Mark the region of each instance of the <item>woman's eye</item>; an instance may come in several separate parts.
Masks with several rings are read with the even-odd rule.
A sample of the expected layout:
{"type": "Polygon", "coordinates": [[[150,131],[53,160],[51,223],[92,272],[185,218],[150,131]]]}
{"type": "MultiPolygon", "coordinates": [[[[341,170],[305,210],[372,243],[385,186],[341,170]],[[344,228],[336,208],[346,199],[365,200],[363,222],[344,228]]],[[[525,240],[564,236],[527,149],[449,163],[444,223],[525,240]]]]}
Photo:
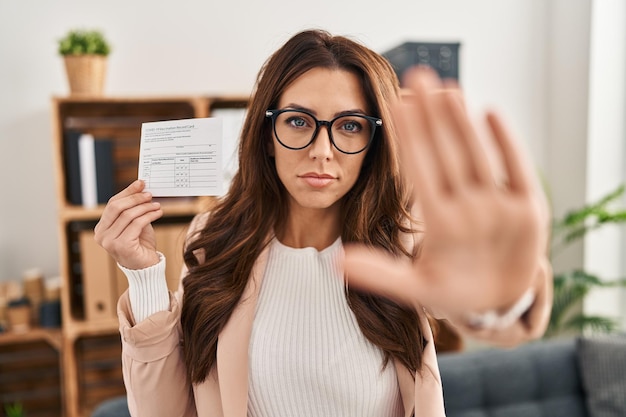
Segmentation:
{"type": "Polygon", "coordinates": [[[345,121],[342,125],[342,129],[348,132],[354,133],[358,133],[362,130],[362,126],[359,122],[355,121],[345,121]]]}
{"type": "Polygon", "coordinates": [[[287,124],[290,126],[297,128],[301,128],[306,127],[308,123],[307,122],[304,118],[300,117],[289,117],[291,118],[287,119],[287,124]]]}

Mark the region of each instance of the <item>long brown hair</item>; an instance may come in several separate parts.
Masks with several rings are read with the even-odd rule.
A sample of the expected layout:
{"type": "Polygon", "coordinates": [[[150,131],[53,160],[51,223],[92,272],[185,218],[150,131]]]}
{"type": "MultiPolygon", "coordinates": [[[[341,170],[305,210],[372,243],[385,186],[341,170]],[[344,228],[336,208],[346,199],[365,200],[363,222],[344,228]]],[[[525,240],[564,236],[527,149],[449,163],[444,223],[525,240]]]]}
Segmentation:
{"type": "MultiPolygon", "coordinates": [[[[216,363],[218,336],[240,300],[255,261],[268,242],[267,238],[287,215],[287,193],[276,172],[274,161],[267,151],[272,140],[271,122],[265,118],[265,110],[276,107],[282,94],[291,83],[310,69],[320,67],[350,71],[360,78],[370,112],[384,120],[367,152],[359,178],[342,202],[342,241],[362,243],[383,248],[398,256],[415,256],[415,251],[403,247],[401,235],[411,232],[407,192],[401,181],[389,105],[399,94],[398,80],[388,62],[379,55],[356,42],[342,36],[332,36],[325,31],[313,30],[297,34],[271,56],[260,70],[244,124],[238,151],[239,168],[233,179],[228,193],[212,211],[206,224],[188,243],[183,256],[190,271],[183,281],[184,299],[181,318],[184,337],[185,362],[192,382],[202,382],[216,363]],[[204,253],[203,262],[199,262],[196,256],[198,250],[204,253]]],[[[421,368],[424,341],[419,324],[418,313],[381,297],[348,289],[346,295],[364,336],[383,350],[386,366],[390,358],[396,359],[414,373],[421,368]]]]}

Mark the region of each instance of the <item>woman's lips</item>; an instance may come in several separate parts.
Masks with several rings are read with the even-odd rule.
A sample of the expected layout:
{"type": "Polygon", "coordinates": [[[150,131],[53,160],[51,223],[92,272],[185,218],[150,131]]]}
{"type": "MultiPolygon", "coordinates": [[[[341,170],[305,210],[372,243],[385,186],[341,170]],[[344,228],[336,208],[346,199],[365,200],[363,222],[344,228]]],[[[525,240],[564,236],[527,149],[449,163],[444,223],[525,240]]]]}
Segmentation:
{"type": "Polygon", "coordinates": [[[325,174],[308,173],[300,176],[300,177],[305,183],[314,188],[323,188],[331,183],[337,179],[331,175],[325,174]]]}

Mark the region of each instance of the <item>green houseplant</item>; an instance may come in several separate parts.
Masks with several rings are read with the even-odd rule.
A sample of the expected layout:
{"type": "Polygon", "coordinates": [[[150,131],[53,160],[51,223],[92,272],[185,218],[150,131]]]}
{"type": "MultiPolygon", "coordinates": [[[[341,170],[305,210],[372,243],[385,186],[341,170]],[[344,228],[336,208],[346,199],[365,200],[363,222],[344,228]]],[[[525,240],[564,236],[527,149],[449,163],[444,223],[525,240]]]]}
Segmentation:
{"type": "Polygon", "coordinates": [[[21,403],[15,403],[11,404],[8,404],[4,405],[4,410],[6,414],[7,417],[24,417],[26,416],[25,412],[21,403]]]}
{"type": "Polygon", "coordinates": [[[96,30],[70,30],[58,43],[58,52],[63,58],[70,88],[70,93],[74,95],[101,95],[103,91],[106,72],[107,57],[110,54],[111,48],[109,43],[101,32],[96,30]]]}
{"type": "MultiPolygon", "coordinates": [[[[618,329],[620,323],[615,318],[585,314],[579,310],[583,300],[594,288],[626,286],[626,279],[609,280],[601,278],[587,271],[576,269],[577,270],[554,272],[554,300],[549,325],[544,337],[553,337],[565,334],[589,332],[611,332],[618,329]]],[[[621,184],[617,189],[595,202],[567,213],[560,219],[554,220],[551,247],[551,257],[558,255],[564,248],[583,238],[590,232],[599,228],[626,222],[626,208],[614,206],[623,195],[626,188],[621,184]]]]}

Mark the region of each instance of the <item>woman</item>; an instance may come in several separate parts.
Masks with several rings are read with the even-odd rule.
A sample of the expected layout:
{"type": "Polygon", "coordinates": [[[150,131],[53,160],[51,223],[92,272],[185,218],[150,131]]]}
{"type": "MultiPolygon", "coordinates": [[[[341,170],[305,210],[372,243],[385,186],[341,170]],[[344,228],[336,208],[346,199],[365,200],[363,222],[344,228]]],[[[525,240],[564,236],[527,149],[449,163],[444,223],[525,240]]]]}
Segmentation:
{"type": "Polygon", "coordinates": [[[508,172],[506,189],[495,188],[493,176],[453,87],[443,89],[437,77],[423,69],[410,76],[411,89],[401,101],[397,79],[385,59],[355,42],[320,31],[305,31],[294,36],[267,61],[260,73],[243,128],[239,150],[239,168],[228,193],[211,212],[196,217],[190,226],[181,289],[175,294],[167,294],[163,256],[157,252],[151,223],[163,214],[139,180],[110,200],[96,229],[96,240],[116,259],[131,283],[118,305],[123,346],[124,377],[132,416],[411,416],[444,416],[443,399],[427,312],[445,314],[467,332],[496,341],[515,343],[542,334],[549,302],[549,276],[542,250],[547,235],[529,174],[496,116],[489,117],[508,172]],[[412,217],[420,209],[423,228],[412,217]]]}

